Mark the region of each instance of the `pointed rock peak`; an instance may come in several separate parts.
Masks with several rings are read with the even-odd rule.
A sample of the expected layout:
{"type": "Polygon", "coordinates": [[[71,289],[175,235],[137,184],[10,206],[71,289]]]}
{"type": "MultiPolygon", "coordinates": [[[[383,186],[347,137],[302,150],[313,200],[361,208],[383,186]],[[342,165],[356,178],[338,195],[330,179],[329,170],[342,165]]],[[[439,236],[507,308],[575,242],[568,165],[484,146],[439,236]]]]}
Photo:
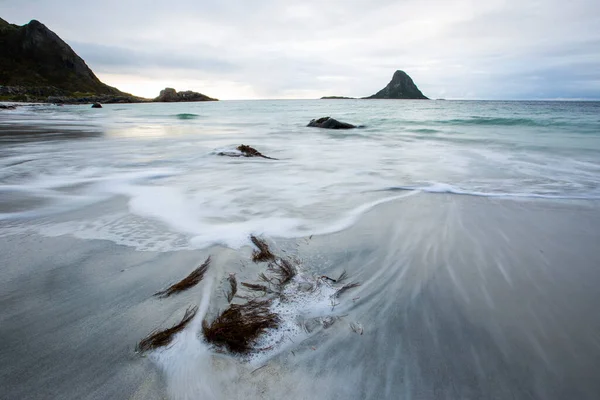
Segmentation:
{"type": "Polygon", "coordinates": [[[27,24],[25,25],[28,26],[30,28],[44,29],[48,29],[46,26],[37,20],[33,19],[27,24]]]}
{"type": "Polygon", "coordinates": [[[401,79],[407,77],[410,79],[410,78],[407,73],[401,70],[396,70],[393,76],[392,80],[401,79]]]}
{"type": "Polygon", "coordinates": [[[401,70],[397,70],[393,75],[392,79],[385,88],[373,95],[366,98],[369,99],[428,99],[418,88],[409,75],[405,72],[401,70]]]}

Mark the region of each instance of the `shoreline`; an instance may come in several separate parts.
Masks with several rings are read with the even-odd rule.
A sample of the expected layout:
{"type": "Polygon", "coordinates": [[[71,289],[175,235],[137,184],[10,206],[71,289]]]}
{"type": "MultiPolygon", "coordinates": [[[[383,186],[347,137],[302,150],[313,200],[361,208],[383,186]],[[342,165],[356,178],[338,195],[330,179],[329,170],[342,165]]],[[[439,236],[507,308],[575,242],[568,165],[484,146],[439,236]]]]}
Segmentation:
{"type": "MultiPolygon", "coordinates": [[[[441,391],[455,398],[521,396],[532,392],[543,398],[559,399],[568,394],[585,399],[600,389],[595,380],[586,380],[596,357],[590,335],[600,326],[594,306],[600,298],[592,283],[599,280],[597,243],[599,239],[600,208],[596,202],[519,201],[438,194],[421,194],[377,206],[363,215],[355,225],[339,233],[294,240],[271,239],[282,248],[296,252],[308,270],[320,275],[344,269],[362,285],[354,296],[360,296],[344,321],[293,347],[296,355],[286,352],[269,361],[269,367],[251,374],[240,361],[227,361],[228,368],[240,375],[237,385],[220,387],[223,398],[248,393],[248,398],[276,398],[289,389],[297,396],[319,393],[325,399],[334,394],[319,384],[348,393],[351,399],[367,392],[380,396],[409,391],[419,398],[431,398],[441,391]],[[385,376],[368,373],[380,368],[408,379],[384,383],[385,376]],[[355,319],[365,327],[365,336],[356,336],[345,326],[355,319]],[[330,362],[350,366],[346,374],[335,368],[317,372],[330,362]],[[370,377],[348,382],[347,375],[370,377]]],[[[212,313],[221,304],[220,283],[230,272],[251,276],[260,269],[249,261],[250,247],[236,251],[215,247],[203,250],[158,253],[138,251],[106,241],[77,239],[67,236],[51,238],[31,234],[3,236],[0,252],[5,255],[5,268],[0,284],[2,302],[0,331],[11,345],[0,350],[5,362],[0,369],[6,380],[6,396],[18,398],[76,397],[95,398],[119,397],[158,398],[165,395],[165,379],[156,365],[133,354],[134,344],[150,331],[179,318],[183,308],[199,301],[202,285],[166,302],[152,298],[153,292],[184,275],[210,252],[214,257],[212,313]]],[[[225,379],[215,365],[215,379],[225,379]]]]}

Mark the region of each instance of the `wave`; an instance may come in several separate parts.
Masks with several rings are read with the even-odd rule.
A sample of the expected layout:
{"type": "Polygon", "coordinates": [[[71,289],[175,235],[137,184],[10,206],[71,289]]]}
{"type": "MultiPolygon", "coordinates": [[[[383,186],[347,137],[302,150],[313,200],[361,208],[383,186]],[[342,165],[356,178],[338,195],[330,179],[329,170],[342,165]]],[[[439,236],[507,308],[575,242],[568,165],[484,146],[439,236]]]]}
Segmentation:
{"type": "Polygon", "coordinates": [[[413,132],[418,133],[437,133],[441,131],[435,129],[431,129],[423,128],[424,129],[419,129],[413,130],[413,132]]]}
{"type": "Polygon", "coordinates": [[[200,117],[200,115],[191,113],[179,113],[181,114],[176,114],[175,117],[176,118],[180,120],[187,120],[196,119],[200,117]]]}
{"type": "MultiPolygon", "coordinates": [[[[217,210],[211,206],[198,207],[198,198],[187,198],[185,191],[175,188],[152,186],[141,186],[124,183],[112,185],[103,192],[104,198],[77,199],[83,204],[73,204],[55,203],[47,208],[8,214],[0,214],[0,220],[29,218],[64,212],[111,198],[107,194],[124,196],[128,198],[128,212],[120,212],[80,221],[61,222],[41,225],[34,228],[40,234],[51,237],[69,235],[83,239],[108,240],[120,245],[130,246],[142,251],[165,251],[199,249],[207,248],[214,245],[220,245],[233,249],[237,249],[250,244],[249,238],[251,234],[290,239],[340,232],[352,226],[365,214],[379,205],[411,196],[420,192],[415,191],[394,195],[368,202],[346,211],[336,218],[326,221],[318,219],[262,215],[258,215],[249,219],[217,222],[212,220],[217,210]]],[[[15,234],[20,231],[15,227],[15,234]]]]}
{"type": "Polygon", "coordinates": [[[472,118],[467,118],[444,120],[436,121],[440,124],[447,125],[482,125],[505,126],[563,126],[568,124],[561,122],[549,120],[536,120],[528,118],[515,118],[493,117],[470,117],[472,118]]]}
{"type": "Polygon", "coordinates": [[[558,194],[521,193],[497,192],[487,192],[473,191],[461,189],[448,184],[440,183],[436,183],[429,186],[395,186],[382,189],[381,191],[411,191],[433,193],[446,193],[459,195],[483,197],[510,198],[536,198],[545,199],[568,200],[600,200],[600,195],[580,195],[558,194]]]}

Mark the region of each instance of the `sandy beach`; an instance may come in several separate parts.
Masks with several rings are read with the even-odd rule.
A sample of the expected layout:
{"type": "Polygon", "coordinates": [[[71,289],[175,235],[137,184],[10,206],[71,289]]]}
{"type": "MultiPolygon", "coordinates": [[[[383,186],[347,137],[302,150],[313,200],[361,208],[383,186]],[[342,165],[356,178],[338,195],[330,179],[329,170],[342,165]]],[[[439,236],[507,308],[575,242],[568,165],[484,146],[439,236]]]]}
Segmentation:
{"type": "MultiPolygon", "coordinates": [[[[594,365],[598,365],[600,320],[594,310],[600,296],[594,285],[600,273],[599,231],[600,216],[596,203],[493,199],[443,194],[418,194],[373,208],[352,228],[336,234],[293,240],[274,240],[279,247],[295,252],[303,261],[303,268],[314,274],[330,274],[343,268],[361,284],[339,322],[269,360],[264,368],[250,375],[251,368],[240,360],[227,359],[224,366],[210,356],[212,367],[197,366],[198,372],[209,374],[220,398],[277,398],[286,392],[299,399],[318,392],[320,398],[385,398],[400,394],[413,399],[499,398],[592,399],[600,388],[594,376],[594,365]],[[347,325],[356,320],[365,328],[362,336],[353,333],[347,325]]],[[[101,240],[82,240],[67,236],[50,238],[33,233],[3,236],[0,243],[4,269],[0,282],[1,303],[0,330],[3,339],[1,375],[6,398],[136,398],[185,398],[186,388],[181,386],[176,393],[168,393],[169,381],[155,362],[134,353],[135,343],[152,330],[178,320],[187,306],[199,302],[204,285],[167,301],[152,298],[152,294],[185,274],[208,254],[215,256],[211,278],[215,280],[211,313],[222,304],[221,283],[228,272],[250,275],[261,268],[249,261],[250,248],[235,251],[215,247],[203,251],[141,252],[101,240]]]]}

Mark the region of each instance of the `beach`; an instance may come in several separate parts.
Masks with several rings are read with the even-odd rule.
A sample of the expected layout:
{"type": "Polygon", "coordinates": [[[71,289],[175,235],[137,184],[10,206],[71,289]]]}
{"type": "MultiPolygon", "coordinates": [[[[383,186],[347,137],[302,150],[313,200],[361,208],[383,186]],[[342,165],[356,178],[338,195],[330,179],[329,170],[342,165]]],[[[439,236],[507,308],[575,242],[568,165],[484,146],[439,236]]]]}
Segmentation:
{"type": "Polygon", "coordinates": [[[474,104],[475,116],[465,117],[467,106],[451,102],[407,103],[400,112],[391,101],[350,105],[316,102],[238,102],[194,106],[120,105],[97,111],[71,106],[3,115],[0,124],[8,131],[0,145],[0,249],[2,270],[0,274],[0,382],[6,399],[168,399],[210,398],[431,399],[594,399],[600,391],[595,372],[600,362],[600,319],[598,315],[600,268],[599,142],[594,133],[593,104],[574,110],[571,105],[474,104]],[[234,273],[239,282],[253,282],[267,266],[252,262],[251,233],[265,239],[274,251],[297,262],[298,278],[312,282],[347,271],[350,281],[361,284],[333,300],[316,294],[292,298],[282,310],[283,329],[270,334],[279,339],[248,357],[220,351],[203,341],[201,319],[210,320],[227,307],[227,278],[234,273]],[[198,317],[164,350],[139,355],[135,345],[152,331],[178,323],[188,306],[200,306],[198,317]],[[154,296],[201,264],[210,255],[212,260],[206,277],[195,287],[167,299],[154,296]],[[330,112],[367,127],[348,134],[303,127],[310,119],[330,112]],[[244,142],[279,160],[227,158],[217,154],[244,142]],[[87,126],[76,139],[59,134],[64,123],[87,126]],[[58,137],[43,137],[24,127],[57,131],[58,137]],[[550,107],[553,119],[544,125],[540,116],[550,107]],[[150,122],[147,114],[165,115],[150,122]],[[510,122],[504,114],[518,114],[510,122]],[[228,118],[238,112],[244,119],[228,118]]]}
{"type": "MultiPolygon", "coordinates": [[[[196,372],[213,376],[211,383],[219,398],[276,398],[288,392],[298,399],[319,393],[321,398],[383,398],[399,396],[416,399],[439,398],[593,398],[599,389],[592,366],[597,365],[600,321],[594,308],[600,299],[594,283],[599,279],[599,216],[597,204],[502,200],[443,194],[420,194],[376,207],[351,228],[337,234],[298,239],[296,250],[310,274],[331,274],[343,268],[363,285],[351,296],[359,298],[344,308],[342,320],[269,360],[268,367],[253,374],[245,363],[228,358],[224,371],[198,364],[196,372]],[[356,335],[347,325],[358,320],[364,328],[364,335],[356,335]]],[[[199,303],[202,286],[169,301],[159,301],[151,296],[175,276],[181,276],[209,253],[216,257],[214,276],[217,282],[227,273],[257,271],[261,267],[238,261],[249,258],[248,248],[237,252],[217,247],[203,251],[141,252],[105,241],[76,239],[67,237],[47,238],[35,234],[4,237],[1,244],[4,268],[1,280],[3,349],[3,385],[7,398],[163,398],[168,395],[165,379],[151,360],[133,353],[136,342],[156,327],[178,319],[189,304],[199,303]]],[[[183,398],[186,388],[181,386],[175,393],[183,398]]],[[[187,389],[193,391],[196,381],[189,381],[187,389]]]]}

